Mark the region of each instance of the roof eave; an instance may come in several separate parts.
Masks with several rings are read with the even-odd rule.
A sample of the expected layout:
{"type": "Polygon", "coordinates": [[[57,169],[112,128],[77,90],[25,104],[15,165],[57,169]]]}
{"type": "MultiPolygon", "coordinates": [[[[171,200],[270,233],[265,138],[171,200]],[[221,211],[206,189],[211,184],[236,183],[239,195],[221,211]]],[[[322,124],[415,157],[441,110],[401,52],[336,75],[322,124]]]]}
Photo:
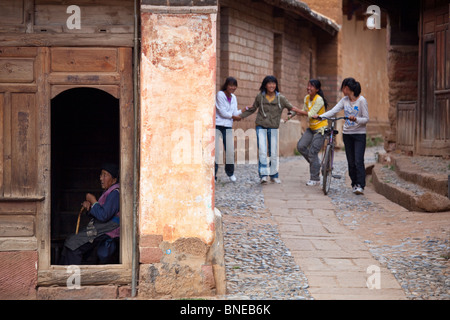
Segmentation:
{"type": "Polygon", "coordinates": [[[281,8],[285,10],[296,14],[306,19],[324,30],[334,36],[338,32],[341,30],[341,26],[331,19],[325,16],[310,9],[306,3],[300,1],[294,0],[262,0],[271,5],[281,8]]]}

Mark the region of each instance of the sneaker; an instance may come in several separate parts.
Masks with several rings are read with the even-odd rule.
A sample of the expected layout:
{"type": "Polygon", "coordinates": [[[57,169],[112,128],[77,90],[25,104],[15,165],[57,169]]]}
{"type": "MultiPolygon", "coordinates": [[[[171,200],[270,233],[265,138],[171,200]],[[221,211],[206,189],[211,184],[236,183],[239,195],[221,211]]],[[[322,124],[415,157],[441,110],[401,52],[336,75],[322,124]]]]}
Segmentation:
{"type": "Polygon", "coordinates": [[[278,184],[281,184],[281,180],[278,178],[271,178],[271,181],[278,184]]]}
{"type": "Polygon", "coordinates": [[[356,193],[357,186],[353,186],[352,188],[352,192],[355,193],[356,193]]]}
{"type": "Polygon", "coordinates": [[[310,180],[305,184],[308,186],[315,186],[319,184],[319,181],[310,180]]]}
{"type": "Polygon", "coordinates": [[[268,182],[268,178],[269,177],[265,176],[263,177],[262,177],[260,181],[262,185],[263,184],[266,184],[268,182]]]}
{"type": "Polygon", "coordinates": [[[364,194],[364,190],[360,185],[356,185],[358,186],[355,186],[354,191],[355,194],[359,195],[363,195],[364,194]]]}
{"type": "Polygon", "coordinates": [[[236,178],[234,174],[233,175],[229,177],[230,181],[232,182],[236,182],[237,179],[236,178]]]}

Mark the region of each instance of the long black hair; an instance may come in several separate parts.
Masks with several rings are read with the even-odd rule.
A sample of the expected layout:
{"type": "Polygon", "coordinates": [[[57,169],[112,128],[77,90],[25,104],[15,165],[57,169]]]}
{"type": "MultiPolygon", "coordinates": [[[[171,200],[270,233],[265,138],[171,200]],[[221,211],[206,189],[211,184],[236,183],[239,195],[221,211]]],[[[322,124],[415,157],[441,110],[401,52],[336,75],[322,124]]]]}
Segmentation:
{"type": "Polygon", "coordinates": [[[355,97],[359,97],[359,96],[361,93],[361,87],[360,83],[355,80],[355,79],[350,77],[343,80],[341,87],[341,91],[346,86],[354,93],[355,97]]]}
{"type": "Polygon", "coordinates": [[[326,111],[328,107],[328,103],[321,88],[321,82],[319,80],[315,79],[311,79],[310,78],[309,83],[318,90],[317,94],[322,97],[324,102],[325,109],[326,111]]]}
{"type": "Polygon", "coordinates": [[[279,92],[278,83],[278,81],[276,77],[272,75],[268,75],[270,76],[266,76],[263,80],[259,90],[260,90],[261,93],[265,91],[266,91],[266,85],[271,82],[275,83],[276,85],[276,92],[279,92]]]}
{"type": "Polygon", "coordinates": [[[226,78],[225,82],[222,87],[221,90],[222,91],[226,91],[226,90],[229,84],[230,85],[235,85],[237,87],[238,85],[237,80],[233,77],[229,77],[227,78],[226,78]]]}

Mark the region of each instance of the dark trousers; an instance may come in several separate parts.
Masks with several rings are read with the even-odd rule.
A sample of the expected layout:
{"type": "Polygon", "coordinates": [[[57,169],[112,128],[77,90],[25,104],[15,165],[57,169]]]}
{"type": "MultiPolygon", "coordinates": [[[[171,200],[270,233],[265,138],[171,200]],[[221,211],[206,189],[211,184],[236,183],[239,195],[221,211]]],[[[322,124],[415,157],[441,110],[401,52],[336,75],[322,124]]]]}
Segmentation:
{"type": "Polygon", "coordinates": [[[363,188],[365,187],[366,174],[365,172],[364,157],[366,146],[366,134],[343,134],[343,140],[345,145],[345,149],[348,165],[348,169],[352,184],[352,187],[359,185],[363,188]]]}
{"type": "Polygon", "coordinates": [[[119,238],[112,238],[105,234],[94,239],[92,243],[89,242],[74,250],[64,247],[61,256],[60,265],[71,265],[94,264],[107,264],[118,263],[119,245],[119,238]],[[91,256],[95,253],[94,257],[91,256]]]}
{"type": "MultiPolygon", "coordinates": [[[[225,169],[226,175],[230,177],[234,174],[234,144],[232,132],[232,128],[221,126],[216,126],[216,140],[222,138],[226,162],[225,160],[225,169]],[[227,138],[229,139],[228,143],[229,147],[227,152],[227,138]]],[[[219,164],[218,165],[219,160],[216,156],[215,165],[215,175],[217,175],[219,164]]]]}

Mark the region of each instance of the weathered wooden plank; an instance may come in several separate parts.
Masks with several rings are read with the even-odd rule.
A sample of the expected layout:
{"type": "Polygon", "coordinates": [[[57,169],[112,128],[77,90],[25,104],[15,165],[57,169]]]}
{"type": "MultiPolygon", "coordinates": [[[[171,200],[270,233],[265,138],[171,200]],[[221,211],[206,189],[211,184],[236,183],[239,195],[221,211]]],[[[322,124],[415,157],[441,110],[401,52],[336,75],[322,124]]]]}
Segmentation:
{"type": "Polygon", "coordinates": [[[63,85],[72,84],[98,85],[116,84],[115,85],[120,84],[120,74],[118,73],[82,73],[75,72],[71,73],[51,73],[48,78],[49,83],[57,85],[60,84],[65,84],[63,85]]]}
{"type": "Polygon", "coordinates": [[[446,89],[450,89],[450,24],[449,22],[449,27],[446,31],[445,33],[446,35],[446,45],[445,43],[446,48],[445,62],[445,87],[446,89]]]}
{"type": "Polygon", "coordinates": [[[413,151],[415,138],[415,119],[416,107],[417,103],[415,101],[407,102],[399,101],[397,104],[397,143],[400,150],[409,151],[413,151]]]}
{"type": "Polygon", "coordinates": [[[51,250],[51,184],[50,180],[51,170],[51,138],[50,105],[50,85],[47,78],[50,73],[50,48],[39,48],[38,55],[36,62],[38,72],[37,83],[40,89],[36,95],[39,108],[37,113],[38,133],[37,159],[38,185],[38,191],[40,195],[46,195],[45,200],[37,203],[36,224],[36,237],[38,240],[39,268],[45,269],[50,266],[51,250]]]}
{"type": "Polygon", "coordinates": [[[436,34],[436,86],[435,90],[441,90],[445,89],[446,76],[445,61],[446,53],[445,55],[446,43],[446,31],[437,31],[436,34]]]}
{"type": "Polygon", "coordinates": [[[24,17],[23,13],[24,9],[24,4],[23,0],[2,0],[0,3],[0,26],[7,25],[5,26],[12,25],[24,24],[24,17]]]}
{"type": "Polygon", "coordinates": [[[8,251],[17,251],[36,250],[37,248],[37,241],[36,237],[0,237],[0,250],[1,252],[8,251]]]}
{"type": "MultiPolygon", "coordinates": [[[[120,265],[108,265],[108,269],[103,266],[80,266],[81,275],[80,275],[81,285],[118,284],[131,284],[131,277],[132,273],[130,268],[126,268],[120,265]]],[[[63,266],[53,266],[47,270],[38,271],[38,286],[67,285],[67,279],[71,275],[67,273],[67,267],[63,266]]]]}
{"type": "Polygon", "coordinates": [[[121,215],[124,219],[121,219],[121,263],[126,266],[131,266],[132,260],[132,251],[133,209],[133,186],[134,140],[134,122],[133,103],[132,50],[128,48],[119,48],[119,69],[121,76],[121,85],[120,110],[121,142],[120,140],[121,170],[120,180],[121,186],[121,215]]]}
{"type": "Polygon", "coordinates": [[[38,49],[33,47],[2,47],[4,46],[0,47],[0,57],[12,57],[17,58],[28,57],[32,57],[34,58],[37,54],[38,49]]]}
{"type": "Polygon", "coordinates": [[[0,201],[0,215],[35,215],[36,213],[36,202],[34,201],[27,202],[21,201],[12,201],[9,200],[5,201],[0,201]]]}
{"type": "Polygon", "coordinates": [[[35,84],[8,84],[1,83],[0,86],[0,92],[3,92],[11,94],[12,93],[36,93],[39,87],[35,84]]]}
{"type": "MultiPolygon", "coordinates": [[[[80,3],[75,3],[80,9],[80,27],[100,25],[133,25],[134,13],[133,3],[124,1],[124,3],[120,5],[112,5],[108,3],[103,3],[103,5],[84,5],[80,3]]],[[[72,16],[72,12],[67,13],[68,4],[58,4],[35,4],[35,26],[55,25],[66,26],[68,19],[72,16]]]]}
{"type": "Polygon", "coordinates": [[[11,93],[6,91],[4,95],[3,116],[3,178],[3,196],[11,196],[11,142],[11,93]]]}
{"type": "Polygon", "coordinates": [[[115,72],[117,69],[117,49],[109,48],[51,48],[51,72],[115,72]]]}
{"type": "Polygon", "coordinates": [[[22,216],[20,215],[0,215],[0,237],[27,237],[34,236],[34,217],[27,215],[22,216]]]}
{"type": "Polygon", "coordinates": [[[11,186],[12,196],[22,196],[35,195],[37,183],[36,140],[37,139],[36,122],[36,103],[35,94],[26,94],[16,93],[12,94],[11,103],[12,110],[11,119],[12,126],[11,139],[12,143],[11,154],[12,163],[11,164],[11,186]]]}
{"type": "Polygon", "coordinates": [[[104,33],[100,35],[98,33],[69,35],[64,33],[34,33],[19,35],[16,33],[0,33],[0,42],[4,46],[23,46],[46,47],[82,46],[94,46],[99,47],[99,46],[122,47],[133,47],[133,33],[120,34],[104,33]]]}
{"type": "MultiPolygon", "coordinates": [[[[76,0],[76,4],[81,6],[90,5],[102,5],[121,6],[119,5],[128,6],[132,6],[134,0],[76,0]]],[[[61,5],[61,3],[66,3],[66,7],[73,3],[71,1],[51,0],[34,0],[35,4],[38,5],[61,5]]]]}
{"type": "Polygon", "coordinates": [[[0,83],[30,83],[34,81],[34,59],[26,59],[8,58],[4,58],[0,57],[0,83]]]}
{"type": "Polygon", "coordinates": [[[120,88],[116,85],[83,85],[79,84],[81,85],[53,85],[51,88],[51,98],[55,97],[59,94],[67,90],[75,88],[94,88],[102,90],[110,94],[119,100],[120,96],[120,88]]]}
{"type": "Polygon", "coordinates": [[[1,124],[0,133],[0,197],[4,196],[3,195],[4,177],[4,134],[3,130],[4,124],[4,101],[5,103],[4,93],[0,93],[0,126],[1,124]]]}

